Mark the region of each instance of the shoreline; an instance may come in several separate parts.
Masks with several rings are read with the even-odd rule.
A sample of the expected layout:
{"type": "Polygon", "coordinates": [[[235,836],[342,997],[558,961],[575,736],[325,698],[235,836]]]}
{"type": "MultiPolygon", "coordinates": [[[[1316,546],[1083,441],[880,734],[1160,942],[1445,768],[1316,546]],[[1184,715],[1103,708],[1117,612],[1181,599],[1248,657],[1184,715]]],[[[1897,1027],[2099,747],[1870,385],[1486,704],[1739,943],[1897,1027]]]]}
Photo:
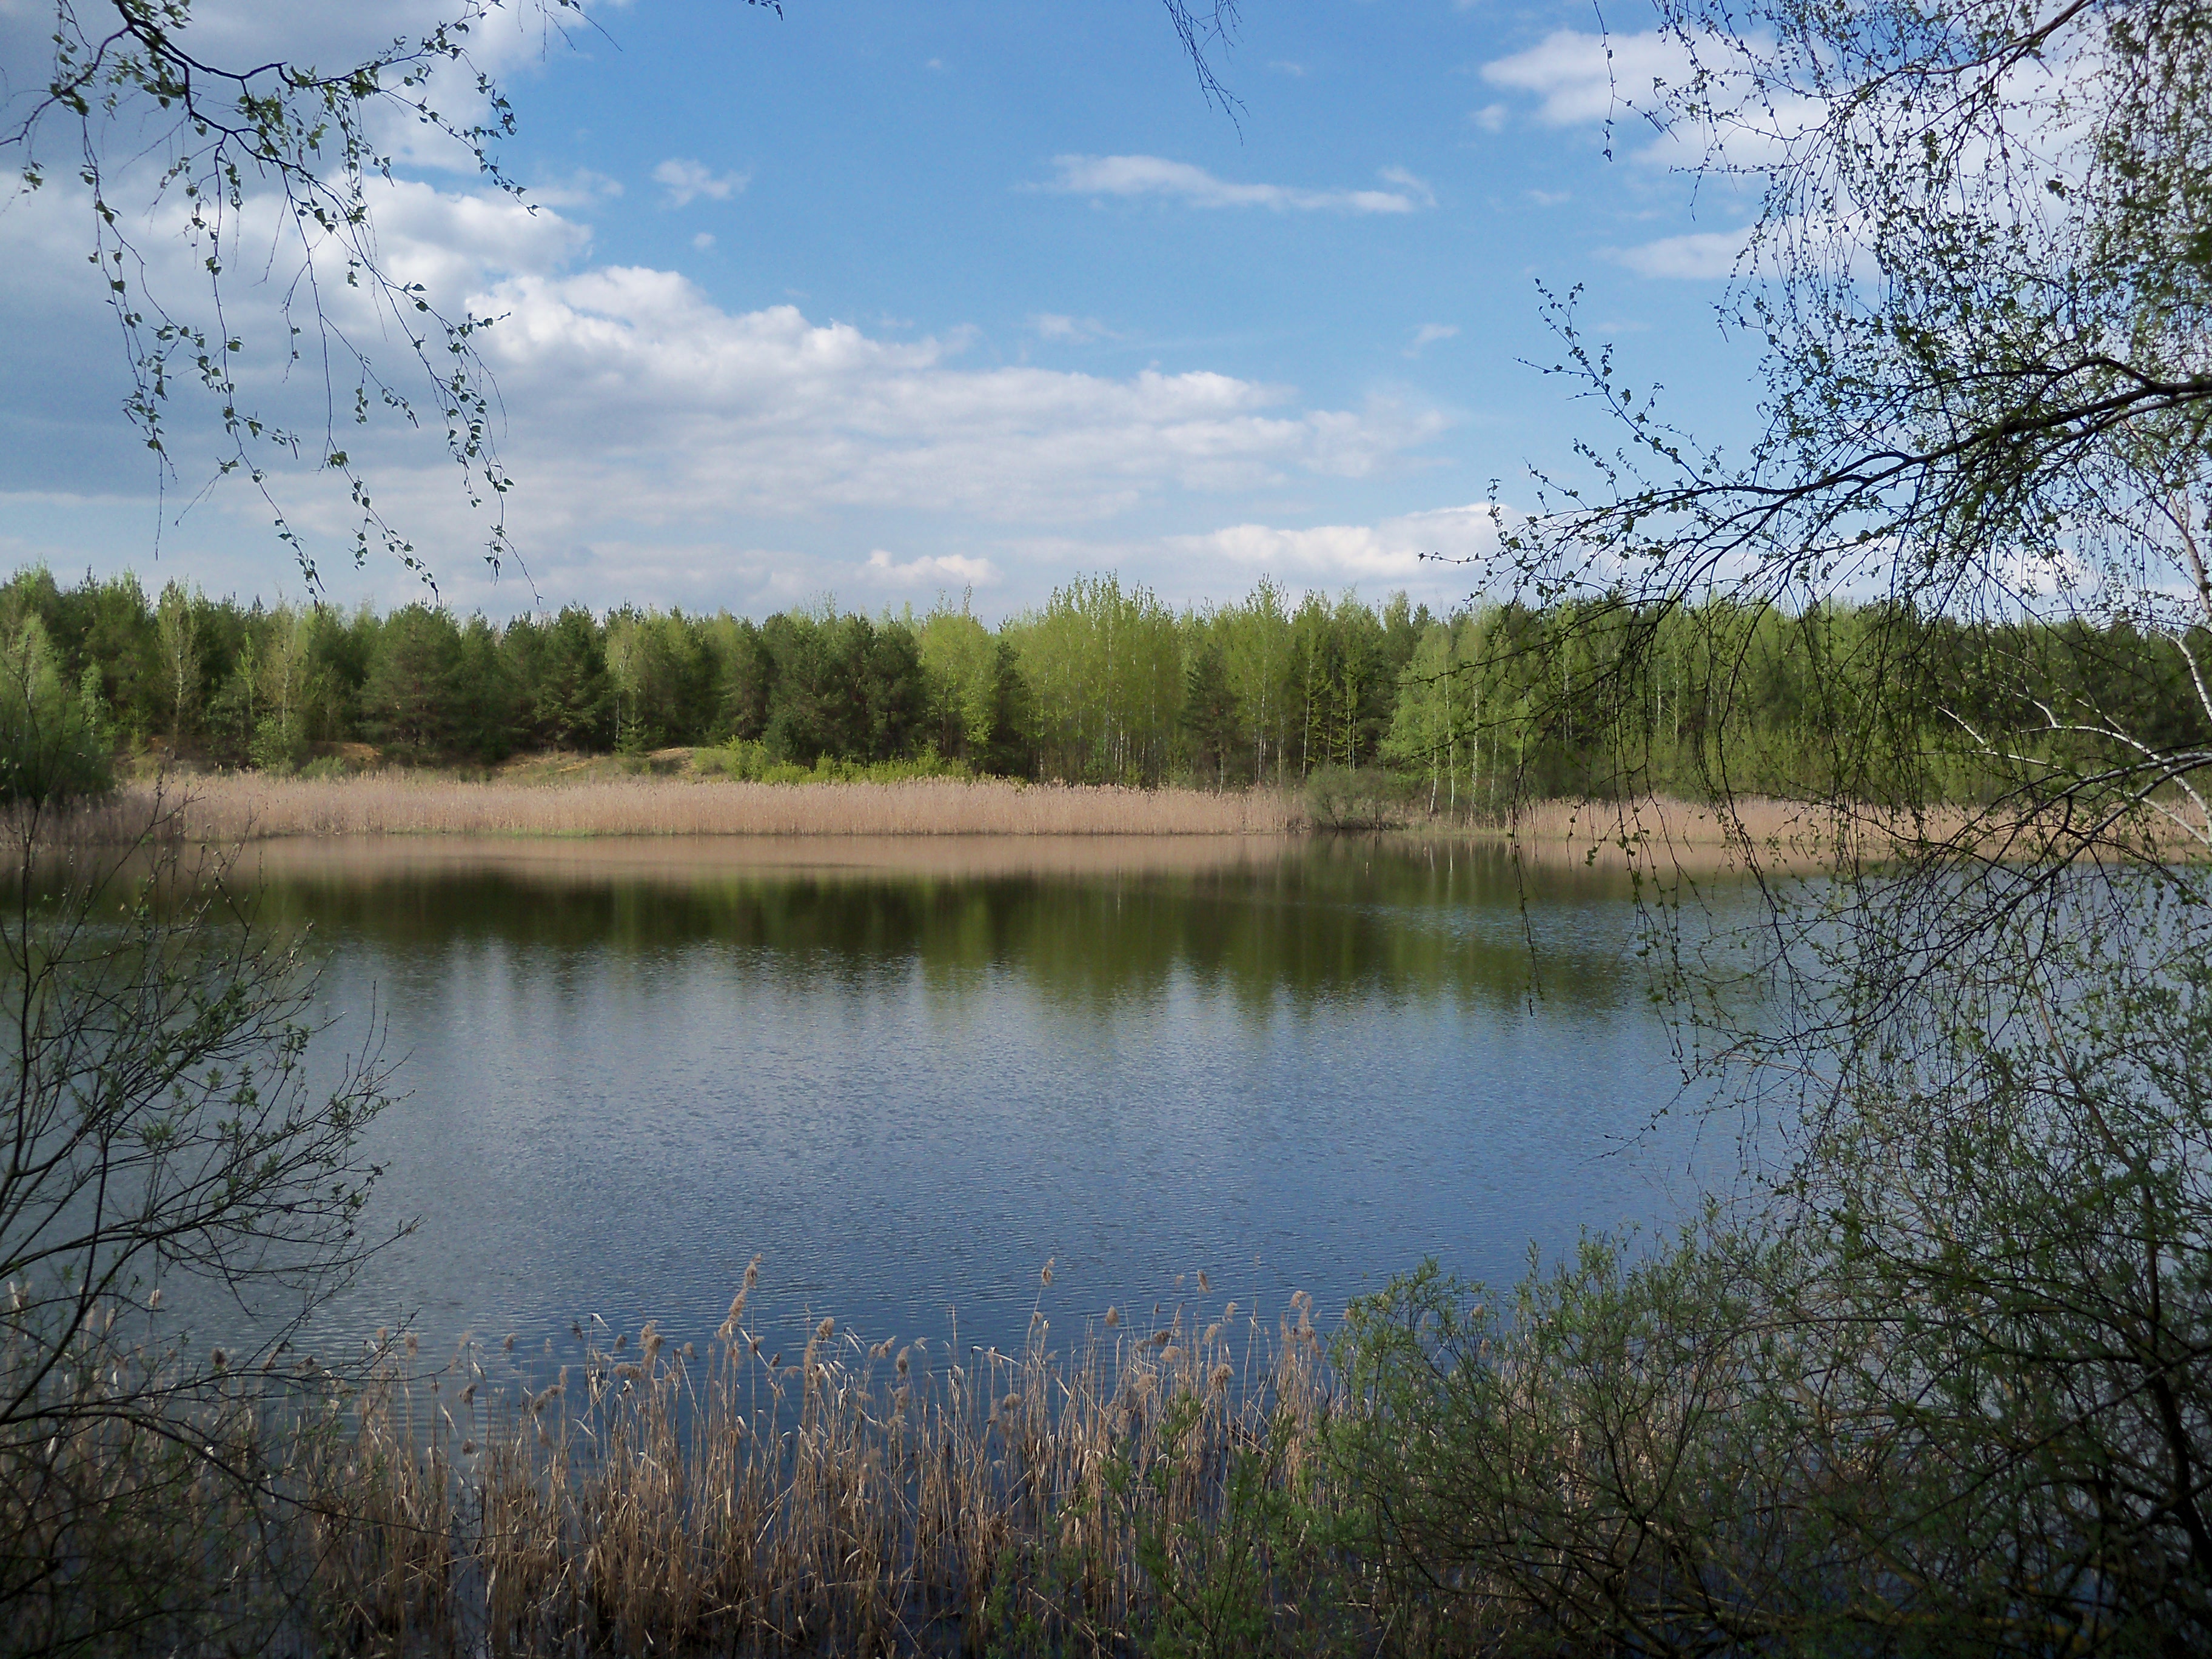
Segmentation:
{"type": "Polygon", "coordinates": [[[1304,842],[1384,841],[1435,856],[1491,858],[1543,870],[1723,876],[1758,866],[1776,873],[1802,872],[1836,862],[1816,810],[1770,800],[1739,804],[1746,839],[1731,834],[1711,808],[1663,797],[1626,802],[1532,801],[1505,825],[1407,813],[1396,822],[1328,823],[1298,793],[1033,784],[999,779],[769,783],[593,768],[579,776],[538,770],[488,780],[392,770],[307,780],[248,773],[183,775],[125,783],[109,801],[51,823],[40,837],[52,845],[117,845],[138,840],[156,810],[168,817],[162,839],[215,852],[225,848],[264,869],[371,872],[471,866],[606,874],[725,871],[895,872],[927,876],[1197,873],[1279,860],[1304,842]]]}
{"type": "MultiPolygon", "coordinates": [[[[166,819],[161,838],[204,847],[444,848],[555,849],[628,847],[623,856],[755,864],[971,863],[969,854],[892,852],[897,843],[999,843],[984,864],[1000,862],[1011,845],[1030,843],[1050,863],[1158,862],[1131,852],[1144,843],[1188,843],[1191,862],[1213,863],[1224,854],[1198,846],[1275,845],[1299,839],[1378,836],[1437,847],[1486,848],[1534,864],[1790,871],[1834,865],[1838,828],[1820,806],[1755,798],[1735,803],[1732,821],[1711,806],[1662,796],[1619,802],[1569,799],[1527,802],[1504,823],[1426,817],[1415,811],[1358,822],[1330,821],[1313,810],[1303,792],[1263,788],[1231,791],[1027,782],[994,778],[766,783],[656,772],[611,774],[596,767],[581,777],[537,774],[474,779],[435,772],[380,771],[339,777],[276,777],[259,773],[190,774],[125,782],[109,800],[49,822],[40,839],[88,845],[137,841],[157,812],[166,819]]],[[[1939,834],[1961,827],[1966,815],[1947,808],[1923,826],[1939,834]]],[[[1881,826],[1863,818],[1854,831],[1881,838],[1881,826]]]]}

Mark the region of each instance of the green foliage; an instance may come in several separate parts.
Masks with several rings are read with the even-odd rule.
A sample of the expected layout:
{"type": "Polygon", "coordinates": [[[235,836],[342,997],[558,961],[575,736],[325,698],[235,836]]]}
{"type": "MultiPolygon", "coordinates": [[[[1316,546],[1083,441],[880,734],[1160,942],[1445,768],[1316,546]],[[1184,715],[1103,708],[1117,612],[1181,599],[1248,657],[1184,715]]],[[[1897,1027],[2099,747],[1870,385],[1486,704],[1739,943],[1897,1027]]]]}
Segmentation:
{"type": "Polygon", "coordinates": [[[88,670],[74,688],[65,683],[42,623],[35,614],[24,617],[12,640],[0,649],[0,803],[40,805],[104,793],[112,786],[112,744],[101,705],[100,677],[88,670]]]}
{"type": "MultiPolygon", "coordinates": [[[[1355,1306],[1336,1349],[1352,1400],[1332,1443],[1348,1507],[1395,1602],[1455,1632],[1454,1645],[1504,1652],[1627,1646],[1656,1652],[2156,1653],[2201,1650],[2212,1638],[2212,975],[2186,929],[2207,896],[2201,872],[2168,892],[2136,876],[2077,885],[2044,906],[2002,872],[2014,913],[1977,948],[1924,961],[1909,985],[1865,962],[1863,930],[1837,951],[1821,1111],[1762,1208],[1729,1217],[1716,1208],[1671,1243],[1643,1250],[1590,1238],[1570,1263],[1525,1279],[1503,1311],[1430,1267],[1355,1306]]],[[[1931,914],[1917,905],[1889,913],[1900,931],[1925,929],[1931,914]]]]}
{"type": "Polygon", "coordinates": [[[1293,1424],[1279,1413],[1263,1441],[1229,1450],[1217,1500],[1205,1510],[1184,1512],[1170,1524],[1161,1517],[1177,1510],[1171,1488],[1185,1441],[1200,1427],[1201,1404],[1186,1394],[1170,1403],[1161,1432],[1168,1454],[1139,1474],[1121,1457],[1105,1470],[1106,1492],[1127,1514],[1137,1567],[1153,1597],[1154,1614],[1139,1650],[1154,1659],[1244,1659],[1258,1656],[1318,1656],[1358,1653],[1372,1640],[1342,1571],[1337,1519],[1317,1498],[1311,1470],[1292,1467],[1293,1424]]]}
{"type": "MultiPolygon", "coordinates": [[[[273,1372],[301,1320],[386,1241],[365,1231],[364,1205],[378,1171],[361,1154],[362,1136],[386,1103],[391,1068],[371,1049],[309,1062],[315,972],[296,940],[250,927],[217,872],[192,869],[157,799],[130,843],[46,856],[34,815],[15,815],[8,826],[10,901],[0,912],[0,997],[9,1084],[0,1129],[0,1652],[48,1655],[261,1650],[287,1613],[272,1582],[301,1564],[273,1550],[264,1406],[305,1401],[314,1382],[273,1372]],[[243,1348],[209,1352],[167,1322],[161,1303],[196,1286],[262,1319],[243,1348]]],[[[35,620],[15,654],[36,659],[35,620]]]]}
{"type": "Polygon", "coordinates": [[[1893,608],[1825,605],[1795,613],[1711,600],[1687,609],[1627,604],[1480,606],[1440,619],[1395,598],[1379,609],[1309,595],[1292,611],[1266,580],[1242,602],[1179,613],[1110,578],[1079,581],[993,631],[967,607],[877,619],[823,611],[750,619],[624,609],[603,619],[578,606],[501,625],[418,604],[387,614],[216,600],[173,584],[151,602],[131,578],[64,588],[34,568],[0,588],[0,630],[39,618],[66,681],[94,671],[119,740],[159,741],[173,753],[279,771],[305,764],[318,744],[368,740],[404,759],[484,764],[537,746],[642,757],[663,747],[759,744],[794,777],[907,763],[1016,777],[1219,787],[1307,785],[1322,823],[1498,816],[1520,795],[1753,793],[1910,803],[2001,799],[2026,766],[2100,767],[2126,758],[2125,732],[2170,746],[2212,742],[2212,729],[2171,641],[2128,625],[1962,624],[1893,608]],[[2053,733],[2043,710],[2094,705],[2112,721],[2053,733]]]}

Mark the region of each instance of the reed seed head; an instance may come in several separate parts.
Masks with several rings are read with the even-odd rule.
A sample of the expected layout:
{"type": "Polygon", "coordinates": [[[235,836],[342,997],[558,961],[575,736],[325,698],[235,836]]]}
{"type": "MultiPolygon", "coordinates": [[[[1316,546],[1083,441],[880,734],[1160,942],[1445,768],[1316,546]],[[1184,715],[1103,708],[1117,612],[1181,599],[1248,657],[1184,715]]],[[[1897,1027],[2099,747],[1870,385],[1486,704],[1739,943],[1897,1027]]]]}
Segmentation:
{"type": "Polygon", "coordinates": [[[684,1358],[687,1360],[695,1360],[696,1357],[696,1351],[695,1344],[688,1340],[683,1346],[682,1352],[684,1358]]]}
{"type": "Polygon", "coordinates": [[[757,1284],[763,1255],[757,1253],[749,1264],[743,1280],[744,1290],[748,1292],[757,1284]]]}
{"type": "MultiPolygon", "coordinates": [[[[161,1305],[162,1291],[157,1287],[149,1293],[147,1303],[149,1311],[158,1310],[161,1305]]],[[[21,1311],[24,1303],[24,1294],[21,1287],[11,1285],[13,1304],[16,1311],[21,1311]]]]}
{"type": "Polygon", "coordinates": [[[624,1351],[628,1344],[628,1337],[627,1333],[617,1334],[613,1346],[613,1350],[617,1352],[624,1351]]]}
{"type": "Polygon", "coordinates": [[[1108,1329],[1117,1328],[1121,1322],[1121,1316],[1116,1308],[1110,1305],[1105,1312],[1103,1322],[1108,1329]]]}
{"type": "Polygon", "coordinates": [[[1053,1282],[1056,1257],[1049,1258],[1041,1271],[1040,1277],[1042,1285],[1048,1288],[1053,1282]]]}
{"type": "Polygon", "coordinates": [[[896,1362],[896,1370],[902,1376],[908,1375],[909,1369],[909,1357],[911,1351],[911,1345],[898,1351],[896,1362]]]}
{"type": "Polygon", "coordinates": [[[510,1332],[504,1339],[502,1344],[502,1351],[510,1353],[514,1351],[517,1342],[517,1337],[515,1334],[510,1332]]]}
{"type": "Polygon", "coordinates": [[[1198,1287],[1201,1293],[1209,1293],[1211,1288],[1208,1275],[1203,1269],[1197,1273],[1198,1287]]]}
{"type": "Polygon", "coordinates": [[[817,1342],[829,1340],[834,1330],[834,1318],[825,1316],[816,1327],[813,1339],[817,1342]]]}
{"type": "Polygon", "coordinates": [[[419,1352],[420,1345],[418,1334],[410,1330],[405,1338],[404,1344],[405,1351],[410,1357],[416,1357],[419,1352]]]}

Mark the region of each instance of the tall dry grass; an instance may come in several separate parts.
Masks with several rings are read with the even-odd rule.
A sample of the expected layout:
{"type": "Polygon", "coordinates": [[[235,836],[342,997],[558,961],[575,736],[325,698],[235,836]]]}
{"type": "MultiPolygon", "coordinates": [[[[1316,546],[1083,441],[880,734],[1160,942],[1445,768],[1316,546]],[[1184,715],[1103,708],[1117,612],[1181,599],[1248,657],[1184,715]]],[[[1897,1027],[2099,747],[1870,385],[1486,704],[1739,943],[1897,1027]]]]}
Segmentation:
{"type": "Polygon", "coordinates": [[[1278,1480],[1297,1478],[1328,1407],[1328,1388],[1306,1302],[1267,1340],[1231,1306],[1202,1326],[1179,1313],[1157,1329],[1092,1331],[1073,1352],[1054,1352],[1040,1316],[1022,1353],[943,1352],[925,1341],[863,1343],[824,1318],[798,1355],[768,1354],[745,1328],[743,1291],[714,1341],[673,1349],[652,1326],[589,1352],[533,1394],[471,1346],[430,1378],[383,1368],[343,1411],[348,1431],[308,1443],[333,1449],[313,1469],[302,1512],[312,1519],[323,1638],[349,1650],[538,1654],[627,1650],[908,1652],[973,1647],[1018,1627],[1031,1651],[1122,1650],[1158,1617],[1160,1588],[1143,1552],[1218,1519],[1234,1453],[1271,1449],[1278,1480]]]}
{"type": "MultiPolygon", "coordinates": [[[[168,787],[179,832],[190,840],[227,842],[270,837],[392,834],[552,836],[1242,835],[1281,833],[1302,827],[1303,815],[1295,796],[1265,790],[1236,793],[935,779],[896,782],[787,785],[640,776],[562,783],[471,782],[432,774],[385,773],[309,781],[246,773],[196,777],[168,787]]],[[[124,823],[144,821],[154,799],[151,785],[130,785],[104,813],[124,823]]]]}
{"type": "MultiPolygon", "coordinates": [[[[426,1370],[411,1340],[389,1341],[352,1382],[272,1354],[181,1415],[123,1414],[75,1444],[8,1444],[0,1463],[8,1485],[85,1488],[33,1526],[30,1508],[0,1519],[0,1559],[79,1562],[76,1569],[14,1577],[5,1610],[15,1629],[95,1627],[108,1607],[134,1621],[103,1645],[190,1650],[201,1642],[353,1654],[549,1656],[607,1652],[1128,1652],[1158,1624],[1224,1518],[1237,1471],[1256,1457],[1276,1491],[1305,1479],[1333,1401],[1308,1297],[1269,1331],[1235,1305],[1133,1328],[1111,1315],[1071,1350],[1054,1350],[1041,1315],[1019,1353],[963,1351],[956,1340],[863,1342],[824,1318],[797,1353],[767,1352],[745,1321],[751,1273],[717,1334],[704,1345],[669,1343],[655,1328],[602,1337],[556,1371],[465,1339],[444,1366],[426,1370]],[[198,1562],[191,1596],[173,1590],[179,1553],[198,1562]],[[224,1425],[200,1459],[188,1455],[200,1424],[224,1425]],[[159,1561],[160,1584],[129,1584],[136,1561],[159,1561]],[[153,1624],[137,1610],[148,1597],[170,1605],[153,1624]]],[[[116,1354],[88,1355],[84,1386],[99,1388],[116,1354]]]]}

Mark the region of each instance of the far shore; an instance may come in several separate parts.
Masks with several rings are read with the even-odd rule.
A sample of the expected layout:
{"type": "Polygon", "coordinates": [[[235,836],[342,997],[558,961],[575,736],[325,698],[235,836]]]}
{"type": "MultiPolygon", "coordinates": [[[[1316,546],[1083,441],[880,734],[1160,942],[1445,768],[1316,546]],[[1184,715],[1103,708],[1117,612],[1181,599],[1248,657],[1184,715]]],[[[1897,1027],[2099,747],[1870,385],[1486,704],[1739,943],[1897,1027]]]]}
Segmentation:
{"type": "MultiPolygon", "coordinates": [[[[368,844],[628,842],[631,859],[700,858],[744,862],[879,863],[896,842],[1071,842],[1066,856],[1085,866],[1125,858],[1141,842],[1279,842],[1309,835],[1352,832],[1497,847],[1535,863],[1721,868],[1741,863],[1748,850],[1766,867],[1826,863],[1820,809],[1766,800],[1739,802],[1732,822],[1708,806],[1661,797],[1622,803],[1565,800],[1528,802],[1506,823],[1472,822],[1379,803],[1366,816],[1328,820],[1301,792],[1033,784],[994,778],[769,783],[614,770],[598,764],[561,777],[543,769],[484,779],[394,769],[315,779],[244,772],[186,774],[128,782],[106,805],[76,815],[58,831],[64,841],[134,839],[156,811],[167,816],[167,836],[203,846],[368,844]]],[[[1222,856],[1192,851],[1201,864],[1222,856]]]]}

